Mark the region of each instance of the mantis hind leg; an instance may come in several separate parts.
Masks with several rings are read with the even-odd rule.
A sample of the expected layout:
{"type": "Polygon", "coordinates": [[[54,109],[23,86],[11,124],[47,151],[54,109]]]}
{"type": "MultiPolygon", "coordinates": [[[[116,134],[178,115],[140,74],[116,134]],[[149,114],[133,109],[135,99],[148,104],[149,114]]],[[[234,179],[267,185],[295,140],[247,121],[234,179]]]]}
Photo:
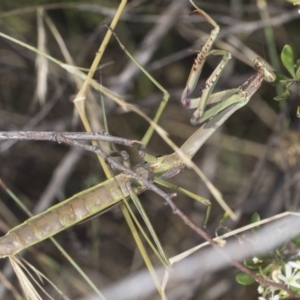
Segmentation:
{"type": "Polygon", "coordinates": [[[204,228],[207,224],[208,220],[210,216],[211,208],[211,203],[208,199],[204,198],[185,189],[171,183],[160,178],[156,178],[155,177],[154,182],[158,184],[179,192],[190,197],[191,198],[207,206],[207,208],[204,221],[203,224],[204,228]]]}

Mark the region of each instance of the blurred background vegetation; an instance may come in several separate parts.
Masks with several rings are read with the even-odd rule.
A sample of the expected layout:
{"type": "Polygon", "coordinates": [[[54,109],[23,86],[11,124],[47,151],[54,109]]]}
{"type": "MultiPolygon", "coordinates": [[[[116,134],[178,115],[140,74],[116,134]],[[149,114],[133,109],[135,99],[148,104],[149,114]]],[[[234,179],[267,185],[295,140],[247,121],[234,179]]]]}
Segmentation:
{"type": "MultiPolygon", "coordinates": [[[[296,117],[296,108],[299,104],[299,92],[293,88],[288,101],[280,102],[272,100],[279,92],[274,85],[264,83],[247,106],[233,115],[196,155],[194,161],[220,191],[229,205],[239,216],[238,221],[226,221],[226,227],[233,229],[249,223],[252,214],[257,211],[264,219],[286,210],[297,210],[299,205],[299,164],[300,150],[299,121],[296,117]]],[[[197,50],[201,48],[212,27],[198,15],[188,16],[192,9],[188,0],[166,1],[133,0],[129,3],[115,30],[123,44],[170,93],[171,97],[160,123],[169,133],[172,140],[179,146],[196,130],[189,122],[192,112],[181,107],[180,98],[197,50]]],[[[24,130],[45,131],[84,131],[74,112],[72,100],[78,91],[73,81],[64,70],[51,63],[47,65],[36,61],[36,54],[0,38],[0,131],[24,130]],[[42,78],[46,72],[47,79],[44,87],[42,78]]],[[[284,72],[279,57],[283,45],[290,44],[296,58],[300,57],[299,15],[295,6],[282,0],[269,1],[263,12],[264,1],[221,0],[217,1],[197,1],[197,5],[210,14],[221,27],[219,38],[214,47],[231,50],[233,56],[215,88],[219,91],[239,86],[253,74],[252,61],[257,56],[263,57],[278,71],[284,72]]],[[[110,23],[120,2],[114,0],[104,1],[31,1],[0,1],[0,31],[31,45],[44,47],[46,53],[65,62],[61,47],[46,23],[46,18],[52,21],[77,66],[89,68],[107,29],[101,23],[110,23]],[[38,12],[44,16],[38,21],[38,12]]],[[[0,142],[0,177],[33,212],[44,209],[106,179],[94,155],[49,142],[0,142]]],[[[120,211],[116,208],[101,216],[60,233],[57,238],[99,288],[103,288],[145,267],[120,211]]],[[[112,38],[101,63],[112,62],[94,77],[102,80],[104,85],[152,117],[162,98],[162,94],[145,76],[135,69],[117,43],[112,38]]],[[[201,238],[184,224],[156,194],[147,191],[140,197],[169,257],[173,256],[202,242],[201,238]]],[[[172,287],[170,299],[255,299],[257,286],[244,288],[234,281],[235,268],[226,268],[172,287]]],[[[87,299],[92,291],[48,240],[27,250],[25,257],[56,283],[72,299],[87,299]]],[[[112,135],[140,140],[149,124],[132,112],[125,112],[107,99],[108,124],[112,135]]],[[[171,181],[211,200],[213,205],[207,230],[214,236],[223,212],[194,172],[186,170],[171,181]]],[[[27,218],[1,189],[0,227],[1,235],[27,218]]],[[[195,223],[202,225],[206,207],[179,194],[174,201],[195,223]]],[[[146,151],[154,155],[168,154],[172,151],[155,133],[146,151]]],[[[194,95],[199,95],[202,86],[219,61],[219,57],[209,57],[194,95]]],[[[101,123],[102,117],[100,107],[94,108],[93,124],[101,123]]],[[[140,162],[136,147],[128,150],[133,164],[140,162]]],[[[2,286],[0,291],[2,299],[14,299],[2,286]]],[[[92,96],[100,103],[100,95],[92,90],[92,96]]],[[[156,299],[156,293],[144,296],[148,299],[156,299]]],[[[8,280],[15,282],[15,278],[11,275],[8,280]]],[[[6,265],[6,259],[0,263],[6,265]]]]}

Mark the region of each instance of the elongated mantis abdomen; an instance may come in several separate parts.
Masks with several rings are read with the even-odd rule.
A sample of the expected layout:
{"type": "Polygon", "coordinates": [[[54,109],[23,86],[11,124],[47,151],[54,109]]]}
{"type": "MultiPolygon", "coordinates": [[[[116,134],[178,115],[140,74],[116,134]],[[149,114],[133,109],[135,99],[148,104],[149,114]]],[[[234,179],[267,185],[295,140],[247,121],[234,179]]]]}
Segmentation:
{"type": "Polygon", "coordinates": [[[3,257],[16,254],[23,249],[28,247],[50,237],[67,228],[115,204],[123,199],[123,197],[129,197],[129,192],[125,185],[126,181],[126,175],[120,174],[113,178],[108,180],[87,190],[77,194],[61,203],[50,208],[46,211],[33,217],[16,227],[12,229],[4,236],[0,238],[0,256],[3,257]]]}

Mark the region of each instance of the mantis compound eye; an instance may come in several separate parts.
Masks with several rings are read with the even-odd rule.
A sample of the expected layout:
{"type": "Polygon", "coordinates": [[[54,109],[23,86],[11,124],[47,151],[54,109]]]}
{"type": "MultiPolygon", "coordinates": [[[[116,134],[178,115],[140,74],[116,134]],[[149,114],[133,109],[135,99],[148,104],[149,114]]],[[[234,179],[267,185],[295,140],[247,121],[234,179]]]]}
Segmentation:
{"type": "Polygon", "coordinates": [[[276,76],[275,73],[270,70],[269,69],[266,64],[261,58],[257,57],[254,61],[254,68],[263,78],[266,82],[273,82],[276,80],[276,76]]]}

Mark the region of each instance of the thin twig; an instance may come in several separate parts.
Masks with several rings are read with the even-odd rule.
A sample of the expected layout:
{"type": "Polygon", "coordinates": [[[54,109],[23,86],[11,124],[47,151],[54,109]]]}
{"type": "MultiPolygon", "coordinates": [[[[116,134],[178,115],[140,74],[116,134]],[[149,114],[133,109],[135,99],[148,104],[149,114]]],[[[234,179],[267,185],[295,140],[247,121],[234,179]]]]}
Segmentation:
{"type": "Polygon", "coordinates": [[[0,140],[27,140],[50,141],[57,141],[56,136],[61,135],[68,139],[75,140],[98,140],[116,143],[117,144],[121,144],[127,146],[132,146],[132,144],[136,143],[140,144],[140,142],[136,140],[132,140],[113,136],[106,134],[108,133],[102,132],[89,133],[87,132],[54,132],[32,131],[8,131],[4,132],[0,132],[0,140]]]}

